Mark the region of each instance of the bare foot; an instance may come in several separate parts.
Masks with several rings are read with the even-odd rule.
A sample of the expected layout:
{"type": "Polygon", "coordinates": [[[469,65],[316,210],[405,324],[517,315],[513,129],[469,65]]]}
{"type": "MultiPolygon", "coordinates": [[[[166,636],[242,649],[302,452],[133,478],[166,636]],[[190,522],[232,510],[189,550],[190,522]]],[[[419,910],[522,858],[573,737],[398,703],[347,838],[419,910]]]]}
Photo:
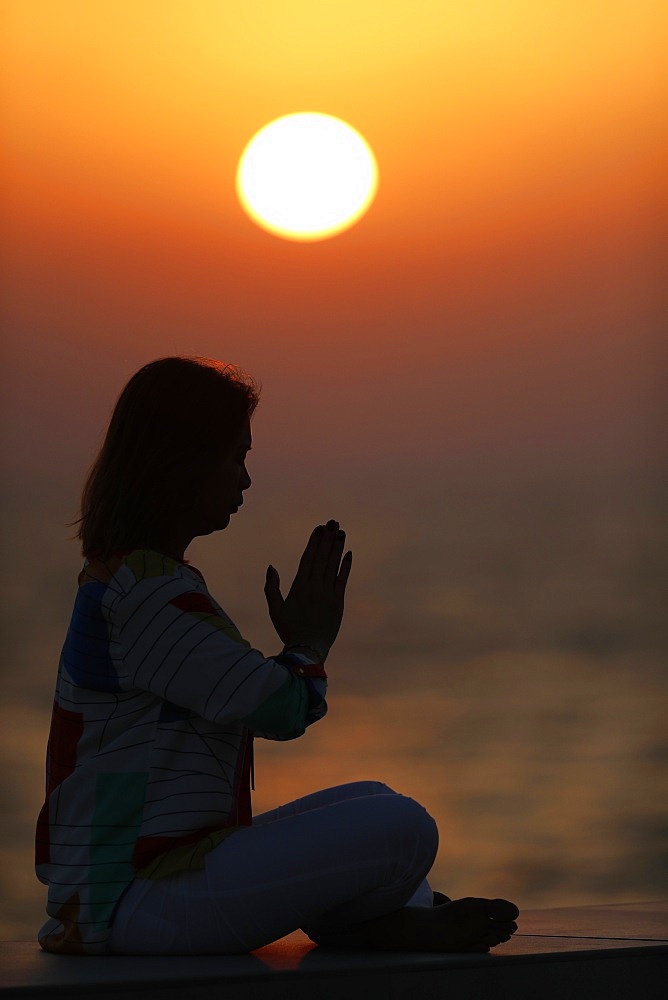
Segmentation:
{"type": "Polygon", "coordinates": [[[485,952],[502,942],[508,941],[517,928],[515,920],[519,915],[518,907],[508,900],[467,897],[459,900],[435,903],[433,907],[408,907],[358,925],[364,940],[361,946],[373,950],[432,952],[448,953],[467,951],[485,952]]]}

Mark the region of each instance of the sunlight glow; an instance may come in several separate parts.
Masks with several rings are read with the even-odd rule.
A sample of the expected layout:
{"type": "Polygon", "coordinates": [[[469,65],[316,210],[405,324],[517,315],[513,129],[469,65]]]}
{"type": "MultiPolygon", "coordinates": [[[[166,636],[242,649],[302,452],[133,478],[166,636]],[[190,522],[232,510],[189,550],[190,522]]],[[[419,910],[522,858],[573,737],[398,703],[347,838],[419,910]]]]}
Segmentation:
{"type": "Polygon", "coordinates": [[[329,238],[351,227],[368,209],[376,194],[378,183],[378,170],[374,155],[368,144],[356,130],[340,119],[321,113],[295,113],[278,118],[260,130],[247,145],[239,162],[236,183],[238,196],[245,211],[259,226],[280,237],[300,241],[313,241],[329,238]]]}

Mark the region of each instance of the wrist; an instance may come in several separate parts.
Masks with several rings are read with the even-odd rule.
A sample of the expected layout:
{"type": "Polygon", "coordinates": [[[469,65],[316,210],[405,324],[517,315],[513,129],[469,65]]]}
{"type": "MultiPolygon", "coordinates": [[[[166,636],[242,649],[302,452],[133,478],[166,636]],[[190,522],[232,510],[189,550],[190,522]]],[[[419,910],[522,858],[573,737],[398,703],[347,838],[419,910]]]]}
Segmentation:
{"type": "Polygon", "coordinates": [[[316,662],[324,664],[330,648],[324,643],[316,640],[307,642],[294,642],[285,644],[283,652],[290,652],[301,653],[310,658],[315,658],[316,662]]]}

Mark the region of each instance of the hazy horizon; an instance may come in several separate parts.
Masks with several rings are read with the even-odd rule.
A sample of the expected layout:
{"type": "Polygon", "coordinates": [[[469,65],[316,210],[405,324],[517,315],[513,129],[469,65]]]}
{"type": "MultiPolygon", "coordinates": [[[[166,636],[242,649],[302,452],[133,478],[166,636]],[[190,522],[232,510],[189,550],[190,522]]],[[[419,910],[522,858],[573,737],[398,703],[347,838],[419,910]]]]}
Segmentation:
{"type": "Polygon", "coordinates": [[[657,0],[524,3],[344,0],[157,5],[153,0],[19,0],[8,3],[0,48],[3,86],[2,376],[4,695],[1,709],[3,938],[34,935],[46,895],[32,872],[33,825],[43,792],[44,754],[55,675],[82,561],[72,530],[82,484],[123,384],[146,362],[170,354],[199,354],[238,364],[263,384],[249,465],[254,487],[227,531],[194,543],[186,554],[246,637],[266,654],[278,651],[261,592],[269,561],[288,585],[312,525],[335,516],[345,527],[354,556],[345,623],[331,659],[330,715],[298,742],[257,746],[255,812],[327,784],[375,777],[421,800],[443,831],[434,881],[447,894],[506,895],[525,907],[666,898],[667,505],[665,332],[666,10],[657,0]],[[379,193],[366,215],[345,234],[303,245],[270,236],[245,216],[233,191],[237,160],[253,133],[277,116],[308,108],[339,116],[361,131],[379,160],[379,193]]]}
{"type": "MultiPolygon", "coordinates": [[[[340,516],[355,554],[342,632],[329,659],[330,713],[298,742],[274,745],[260,740],[256,749],[255,813],[320,787],[363,778],[379,779],[424,803],[440,823],[441,845],[432,880],[447,893],[504,895],[527,907],[659,898],[668,888],[665,866],[666,715],[668,696],[665,680],[666,624],[658,585],[665,572],[665,504],[620,473],[527,481],[526,474],[480,481],[480,469],[463,473],[458,480],[394,484],[386,474],[373,491],[368,480],[331,490],[326,482],[311,483],[305,467],[290,482],[254,484],[242,511],[225,532],[194,541],[185,556],[204,573],[208,586],[252,644],[270,656],[282,647],[269,624],[262,592],[264,567],[271,560],[287,589],[312,520],[340,516]]],[[[31,936],[42,911],[44,891],[32,874],[32,829],[43,791],[44,754],[57,661],[69,620],[81,557],[61,524],[36,518],[30,540],[12,531],[4,550],[13,572],[2,604],[15,612],[5,627],[8,663],[2,728],[5,823],[4,914],[2,937],[31,936]]],[[[25,526],[28,511],[13,526],[25,526]]]]}

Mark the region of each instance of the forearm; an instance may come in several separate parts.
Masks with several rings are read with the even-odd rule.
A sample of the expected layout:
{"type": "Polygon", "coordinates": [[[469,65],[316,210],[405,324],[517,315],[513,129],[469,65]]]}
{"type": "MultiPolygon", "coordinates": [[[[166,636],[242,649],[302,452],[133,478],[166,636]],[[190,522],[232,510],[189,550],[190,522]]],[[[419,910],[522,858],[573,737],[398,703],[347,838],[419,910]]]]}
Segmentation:
{"type": "Polygon", "coordinates": [[[322,663],[313,663],[314,652],[299,654],[292,649],[279,655],[275,660],[287,668],[288,676],[283,686],[253,712],[241,720],[257,735],[269,739],[294,739],[303,734],[306,728],[323,717],[327,711],[326,695],[327,691],[327,679],[322,663]]]}

